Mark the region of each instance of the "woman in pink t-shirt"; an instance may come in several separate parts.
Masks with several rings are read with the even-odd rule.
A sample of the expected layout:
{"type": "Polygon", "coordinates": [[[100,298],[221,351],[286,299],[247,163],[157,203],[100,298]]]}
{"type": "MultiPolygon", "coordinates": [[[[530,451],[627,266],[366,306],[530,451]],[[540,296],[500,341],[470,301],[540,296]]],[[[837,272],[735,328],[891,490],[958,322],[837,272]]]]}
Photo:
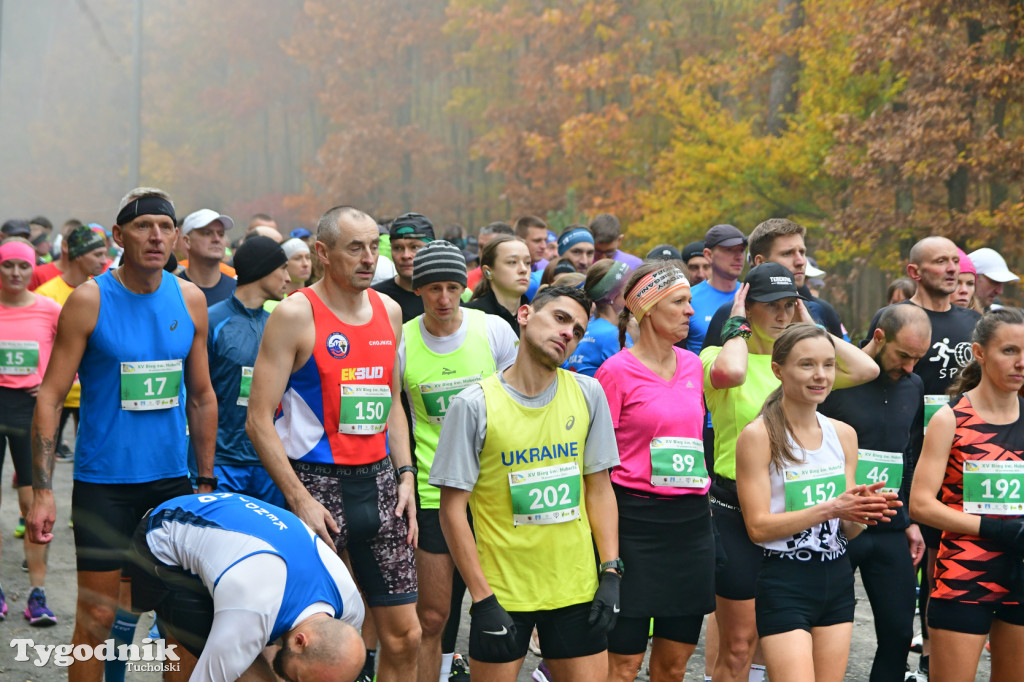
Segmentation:
{"type": "Polygon", "coordinates": [[[658,263],[638,267],[624,288],[627,309],[620,318],[621,335],[631,312],[639,324],[639,336],[634,346],[609,358],[595,374],[607,394],[621,461],[610,473],[619,509],[619,548],[625,566],[621,589],[621,612],[609,637],[609,680],[633,680],[647,648],[650,618],[654,620],[654,637],[650,665],[652,679],[681,679],[698,640],[705,615],[714,611],[715,552],[708,496],[709,482],[701,441],[704,418],[702,398],[703,369],[698,356],[674,345],[687,336],[691,316],[690,287],[681,270],[672,264],[658,263]]]}
{"type": "MultiPolygon", "coordinates": [[[[30,433],[37,393],[53,347],[61,306],[51,299],[31,293],[27,288],[32,276],[35,260],[35,250],[28,244],[19,240],[9,240],[0,245],[0,380],[0,474],[5,450],[9,444],[17,477],[19,505],[22,517],[27,514],[32,498],[32,461],[30,433]]],[[[24,615],[31,625],[52,625],[57,619],[47,607],[43,587],[46,575],[45,546],[31,543],[25,533],[24,548],[32,590],[24,615]]],[[[0,621],[6,616],[7,607],[4,595],[0,587],[0,621]]]]}

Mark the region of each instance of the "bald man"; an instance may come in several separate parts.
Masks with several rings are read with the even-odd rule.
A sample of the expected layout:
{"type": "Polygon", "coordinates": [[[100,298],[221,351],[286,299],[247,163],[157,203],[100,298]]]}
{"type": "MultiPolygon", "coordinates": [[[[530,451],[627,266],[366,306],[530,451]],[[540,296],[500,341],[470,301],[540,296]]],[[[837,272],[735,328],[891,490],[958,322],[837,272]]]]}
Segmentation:
{"type": "MultiPolygon", "coordinates": [[[[910,435],[909,453],[914,463],[918,458],[927,424],[933,414],[948,401],[946,390],[959,372],[973,357],[971,349],[971,335],[980,315],[976,311],[951,304],[952,295],[957,287],[960,258],[955,244],[944,236],[929,236],[914,244],[910,251],[906,273],[917,285],[917,290],[911,298],[893,305],[915,305],[923,309],[932,325],[928,352],[915,364],[914,373],[922,379],[924,391],[923,418],[910,435]]],[[[926,576],[930,582],[939,535],[937,530],[921,525],[921,531],[928,550],[926,576]]],[[[927,632],[924,617],[926,613],[928,590],[922,585],[920,609],[923,633],[927,632]]],[[[872,338],[884,308],[874,315],[867,337],[872,338]]],[[[926,640],[920,670],[927,673],[929,648],[926,640]]]]}
{"type": "Polygon", "coordinates": [[[365,654],[359,631],[364,616],[360,595],[343,562],[313,531],[290,512],[245,495],[217,492],[176,497],[159,505],[143,518],[133,537],[129,555],[133,607],[138,611],[155,610],[170,644],[179,644],[180,671],[193,682],[245,679],[274,680],[273,672],[287,680],[314,679],[353,680],[360,670],[365,654]],[[261,652],[273,643],[281,644],[271,665],[261,652]]]}

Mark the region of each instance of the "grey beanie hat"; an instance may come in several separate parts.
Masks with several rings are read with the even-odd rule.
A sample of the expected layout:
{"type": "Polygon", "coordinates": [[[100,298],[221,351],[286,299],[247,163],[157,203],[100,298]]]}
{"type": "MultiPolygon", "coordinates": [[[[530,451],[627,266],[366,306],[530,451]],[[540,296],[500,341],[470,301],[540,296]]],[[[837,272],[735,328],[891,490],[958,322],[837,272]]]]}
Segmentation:
{"type": "Polygon", "coordinates": [[[435,240],[420,248],[414,258],[413,265],[412,286],[414,290],[431,283],[438,282],[456,282],[467,286],[467,269],[465,259],[460,249],[450,242],[443,240],[435,240]]]}

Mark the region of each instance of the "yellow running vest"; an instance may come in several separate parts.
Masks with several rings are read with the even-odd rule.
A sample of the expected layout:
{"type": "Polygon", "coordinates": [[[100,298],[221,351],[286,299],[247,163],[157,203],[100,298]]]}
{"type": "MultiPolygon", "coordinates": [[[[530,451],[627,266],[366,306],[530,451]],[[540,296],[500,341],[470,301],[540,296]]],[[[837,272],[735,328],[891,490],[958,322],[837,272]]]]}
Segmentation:
{"type": "Polygon", "coordinates": [[[592,537],[585,505],[582,473],[584,448],[589,428],[589,411],[582,391],[571,373],[558,368],[556,396],[549,404],[539,408],[524,407],[505,391],[496,373],[481,382],[486,404],[487,431],[480,459],[480,474],[470,498],[480,565],[499,602],[509,611],[550,610],[591,601],[597,586],[597,570],[592,537]]]}
{"type": "Polygon", "coordinates": [[[435,353],[426,346],[421,333],[419,316],[405,323],[403,328],[406,356],[402,380],[414,413],[415,458],[418,470],[417,481],[420,509],[439,509],[440,489],[427,483],[435,454],[442,423],[453,398],[465,388],[495,373],[495,364],[488,340],[485,312],[463,308],[462,312],[467,322],[466,338],[456,351],[448,354],[435,353]]]}

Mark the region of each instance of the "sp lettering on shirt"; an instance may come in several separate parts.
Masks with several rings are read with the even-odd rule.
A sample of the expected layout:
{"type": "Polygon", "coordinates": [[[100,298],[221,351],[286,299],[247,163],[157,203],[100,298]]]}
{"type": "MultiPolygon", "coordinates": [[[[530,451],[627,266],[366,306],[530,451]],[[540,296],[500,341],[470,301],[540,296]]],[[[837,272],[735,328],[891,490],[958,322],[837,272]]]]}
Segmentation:
{"type": "Polygon", "coordinates": [[[523,465],[546,460],[553,460],[579,456],[579,445],[577,441],[566,443],[557,443],[518,450],[502,451],[502,461],[505,466],[523,465]]]}
{"type": "Polygon", "coordinates": [[[384,377],[384,368],[381,366],[375,366],[373,367],[366,367],[342,368],[340,371],[340,381],[344,382],[349,381],[359,381],[364,380],[379,379],[384,377]]]}

